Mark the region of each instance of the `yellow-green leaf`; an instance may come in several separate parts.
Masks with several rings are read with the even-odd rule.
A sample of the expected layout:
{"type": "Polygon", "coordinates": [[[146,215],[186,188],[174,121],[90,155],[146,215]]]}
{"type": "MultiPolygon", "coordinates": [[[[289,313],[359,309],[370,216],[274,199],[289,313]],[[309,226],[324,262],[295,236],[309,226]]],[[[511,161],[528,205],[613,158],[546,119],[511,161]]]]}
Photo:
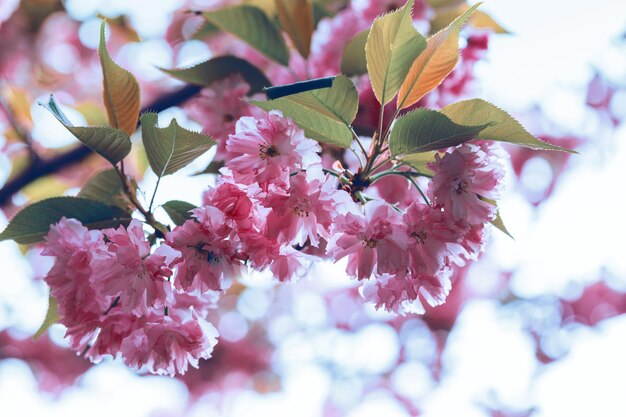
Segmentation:
{"type": "Polygon", "coordinates": [[[428,169],[428,164],[435,161],[435,157],[438,152],[432,151],[423,152],[408,154],[402,156],[401,161],[409,165],[417,171],[424,174],[431,175],[434,173],[429,167],[428,169]]]}
{"type": "Polygon", "coordinates": [[[208,21],[222,30],[230,33],[239,38],[268,57],[283,65],[287,66],[289,62],[289,52],[280,32],[263,11],[258,7],[247,5],[239,5],[204,13],[203,15],[208,21]]]}
{"type": "Polygon", "coordinates": [[[391,13],[379,17],[375,20],[368,36],[365,48],[368,72],[374,93],[381,104],[386,104],[393,99],[403,82],[412,64],[426,46],[426,41],[414,28],[412,22],[412,14],[413,0],[409,0],[402,8],[391,13]]]}
{"type": "Polygon", "coordinates": [[[97,173],[89,179],[76,196],[104,202],[108,204],[117,206],[125,210],[128,210],[128,203],[124,196],[123,184],[119,175],[115,169],[108,169],[97,173]]]}
{"type": "Polygon", "coordinates": [[[505,111],[490,103],[481,99],[472,99],[451,104],[441,109],[441,113],[445,114],[453,121],[458,124],[474,126],[489,124],[489,126],[482,130],[477,136],[479,139],[505,142],[514,144],[537,150],[546,150],[563,151],[573,153],[577,153],[571,150],[550,144],[535,137],[525,130],[522,125],[505,111]]]}
{"type": "Polygon", "coordinates": [[[280,23],[283,29],[288,34],[294,45],[302,57],[308,58],[310,51],[311,40],[314,29],[313,9],[310,0],[275,0],[277,10],[280,23]]]}
{"type": "Polygon", "coordinates": [[[342,73],[349,76],[360,75],[367,73],[367,63],[365,51],[365,47],[370,30],[366,29],[356,35],[349,41],[344,50],[340,67],[342,73]]]}
{"type": "Polygon", "coordinates": [[[99,53],[103,74],[103,98],[111,126],[125,132],[130,136],[136,131],[140,109],[140,90],[138,82],[132,74],[115,63],[111,58],[106,47],[105,36],[105,22],[103,21],[101,27],[100,36],[99,53]]]}
{"type": "MultiPolygon", "coordinates": [[[[435,9],[435,17],[431,20],[430,33],[435,33],[449,25],[455,18],[469,9],[467,4],[464,3],[459,5],[443,7],[435,9]]],[[[476,28],[483,29],[488,29],[499,34],[510,33],[504,28],[488,14],[477,9],[472,15],[467,23],[476,28]]]]}
{"type": "Polygon", "coordinates": [[[220,56],[198,64],[188,68],[174,69],[160,69],[163,71],[180,80],[193,84],[204,86],[210,86],[214,81],[226,78],[232,74],[240,74],[245,81],[250,85],[249,95],[262,91],[263,88],[271,86],[271,82],[267,78],[259,69],[245,60],[232,56],[220,56]]]}
{"type": "Polygon", "coordinates": [[[491,204],[497,207],[496,216],[490,223],[498,229],[504,233],[512,239],[514,238],[507,229],[501,216],[499,208],[497,206],[497,201],[480,196],[479,197],[480,199],[490,204],[491,204]]]}
{"type": "Polygon", "coordinates": [[[252,101],[252,103],[267,111],[274,110],[279,110],[286,116],[291,118],[304,130],[307,137],[326,143],[346,147],[350,146],[353,137],[350,126],[356,115],[358,108],[358,92],[350,79],[344,76],[339,76],[334,79],[330,88],[324,88],[307,91],[267,101],[252,101]]]}
{"type": "Polygon", "coordinates": [[[156,175],[160,177],[171,174],[184,167],[210,149],[215,143],[212,138],[197,132],[190,131],[179,126],[174,118],[168,127],[164,128],[158,128],[158,117],[156,113],[146,113],[141,116],[142,134],[142,138],[148,159],[152,168],[156,175]]]}
{"type": "Polygon", "coordinates": [[[127,133],[119,129],[107,127],[79,127],[73,126],[51,95],[47,103],[38,103],[48,110],[75,136],[88,147],[109,161],[113,165],[122,160],[131,151],[131,142],[127,133]]]}
{"type": "Polygon", "coordinates": [[[475,138],[479,132],[489,125],[468,126],[455,123],[445,115],[436,111],[422,108],[410,112],[399,118],[395,123],[389,139],[389,147],[391,154],[395,156],[437,150],[458,145],[475,138]]]}
{"type": "Polygon", "coordinates": [[[33,336],[33,340],[37,339],[43,334],[55,323],[61,318],[58,312],[56,299],[50,295],[49,299],[49,303],[47,312],[45,318],[43,322],[39,328],[33,336]]]}
{"type": "Polygon", "coordinates": [[[460,28],[481,3],[477,3],[456,19],[447,27],[429,38],[425,49],[413,63],[398,93],[397,105],[398,109],[406,108],[412,105],[439,85],[455,67],[459,58],[459,49],[458,45],[460,28]]]}

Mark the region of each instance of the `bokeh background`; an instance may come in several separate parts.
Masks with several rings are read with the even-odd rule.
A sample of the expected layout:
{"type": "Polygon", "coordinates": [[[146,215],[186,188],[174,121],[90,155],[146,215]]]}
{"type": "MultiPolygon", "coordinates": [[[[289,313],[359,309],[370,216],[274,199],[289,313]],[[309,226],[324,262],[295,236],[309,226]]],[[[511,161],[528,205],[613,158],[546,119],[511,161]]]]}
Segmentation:
{"type": "MultiPolygon", "coordinates": [[[[482,260],[459,272],[448,302],[422,316],[396,317],[362,304],[354,284],[343,274],[343,265],[319,264],[298,282],[277,286],[269,276],[249,275],[227,292],[212,319],[222,335],[214,358],[179,379],[140,375],[111,359],[94,367],[67,350],[59,324],[34,343],[31,338],[46,314],[47,290],[41,279],[51,264],[36,248],[27,249],[10,242],[0,243],[0,416],[8,416],[264,416],[509,417],[622,417],[626,415],[626,260],[623,239],[626,234],[626,129],[626,4],[621,0],[490,0],[480,7],[510,33],[488,35],[488,47],[472,65],[470,86],[460,95],[484,98],[512,112],[535,134],[561,145],[577,148],[578,156],[512,149],[501,212],[514,240],[495,230],[482,260]]],[[[113,19],[110,42],[115,58],[139,78],[146,103],[181,86],[155,67],[180,67],[208,59],[214,51],[204,40],[172,40],[172,27],[180,22],[180,10],[212,8],[218,1],[148,0],[67,0],[0,0],[0,95],[13,111],[11,120],[0,112],[0,184],[4,183],[32,157],[18,134],[22,127],[35,149],[52,156],[74,145],[76,140],[35,102],[53,92],[59,101],[72,104],[70,116],[94,123],[104,118],[99,98],[101,78],[96,51],[100,14],[113,19]]],[[[75,193],[99,162],[90,159],[35,182],[2,203],[1,227],[23,203],[53,195],[75,193]]],[[[197,203],[212,177],[180,175],[163,181],[159,201],[181,198],[197,203]]],[[[162,121],[175,116],[189,127],[200,128],[179,106],[161,112],[162,121]]],[[[187,175],[202,169],[210,159],[210,154],[185,171],[187,175]]],[[[141,186],[151,190],[156,177],[147,171],[141,186]]],[[[138,154],[132,165],[142,173],[147,167],[138,154]]]]}

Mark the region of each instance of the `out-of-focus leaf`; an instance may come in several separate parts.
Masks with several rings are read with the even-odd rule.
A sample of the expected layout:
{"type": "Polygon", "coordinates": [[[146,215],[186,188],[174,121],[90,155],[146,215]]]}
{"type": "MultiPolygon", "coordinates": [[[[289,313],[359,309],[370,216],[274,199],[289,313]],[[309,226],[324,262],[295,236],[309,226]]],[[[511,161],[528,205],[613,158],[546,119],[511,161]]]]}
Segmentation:
{"type": "Polygon", "coordinates": [[[275,0],[244,0],[243,3],[251,6],[255,6],[263,10],[268,17],[273,18],[277,13],[277,6],[275,0]]]}
{"type": "Polygon", "coordinates": [[[60,319],[60,316],[57,309],[57,303],[55,297],[49,296],[49,303],[48,308],[45,319],[39,328],[33,336],[33,340],[37,339],[43,334],[55,323],[60,319]]]}
{"type": "Polygon", "coordinates": [[[108,124],[108,120],[106,112],[100,105],[94,103],[84,102],[86,103],[81,103],[75,106],[75,110],[79,111],[85,118],[88,125],[93,126],[105,126],[108,124]]]}
{"type": "Polygon", "coordinates": [[[240,74],[243,78],[250,86],[249,95],[262,91],[263,88],[271,85],[271,83],[263,73],[256,67],[245,60],[232,56],[220,56],[201,63],[188,68],[176,69],[160,69],[180,80],[203,86],[210,86],[214,81],[222,79],[236,73],[240,74]]]}
{"type": "Polygon", "coordinates": [[[349,76],[360,75],[367,73],[367,63],[365,49],[370,30],[366,29],[356,35],[349,41],[344,50],[340,67],[342,73],[349,76]]]}
{"type": "Polygon", "coordinates": [[[309,0],[275,0],[277,10],[280,23],[284,31],[288,34],[294,45],[302,57],[308,58],[310,51],[311,40],[314,29],[314,24],[312,4],[309,0]]]}
{"type": "Polygon", "coordinates": [[[198,208],[190,203],[183,201],[175,200],[166,202],[161,206],[167,213],[174,223],[178,226],[182,225],[186,221],[192,218],[191,210],[198,208]]]}
{"type": "MultiPolygon", "coordinates": [[[[7,101],[13,116],[20,125],[27,127],[32,125],[32,118],[30,109],[31,101],[29,98],[27,91],[23,90],[23,89],[11,86],[10,88],[6,88],[7,101]]],[[[1,95],[4,91],[0,91],[1,95]]]]}
{"type": "Polygon", "coordinates": [[[78,219],[85,227],[92,229],[101,229],[111,227],[116,227],[122,224],[127,225],[131,220],[130,215],[117,207],[111,206],[98,201],[76,197],[56,197],[37,202],[24,208],[13,218],[5,229],[0,235],[0,241],[13,240],[22,244],[27,244],[39,242],[47,235],[51,225],[60,221],[62,217],[78,219]]]}
{"type": "Polygon", "coordinates": [[[402,8],[388,14],[379,17],[375,20],[368,36],[365,48],[368,72],[374,93],[381,104],[385,104],[393,99],[406,77],[412,64],[424,49],[427,41],[414,29],[412,22],[412,11],[414,0],[409,0],[402,8]]]}
{"type": "MultiPolygon", "coordinates": [[[[431,25],[430,29],[431,33],[435,33],[449,25],[457,17],[469,9],[469,5],[464,3],[459,5],[443,7],[435,9],[435,17],[430,21],[431,25]]],[[[496,33],[501,34],[510,33],[505,29],[488,14],[478,10],[473,13],[468,22],[472,27],[483,29],[488,29],[496,33]]]]}
{"type": "Polygon", "coordinates": [[[150,165],[155,173],[160,177],[171,174],[184,167],[210,149],[215,143],[212,138],[203,134],[187,130],[179,126],[174,118],[168,127],[164,128],[158,128],[158,117],[156,113],[146,113],[141,116],[142,134],[143,141],[150,165]]]}
{"type": "Polygon", "coordinates": [[[53,176],[46,176],[35,181],[23,188],[22,192],[28,197],[29,201],[36,201],[56,196],[61,195],[71,187],[68,184],[53,176]]]}
{"type": "Polygon", "coordinates": [[[125,157],[130,152],[131,146],[130,138],[127,133],[119,129],[107,127],[74,127],[59,107],[51,95],[47,103],[39,103],[53,114],[71,133],[92,150],[102,156],[114,165],[125,157]]]}
{"type": "Polygon", "coordinates": [[[477,3],[460,16],[455,19],[449,26],[427,39],[426,48],[413,63],[398,93],[397,104],[398,110],[411,106],[441,83],[455,67],[459,58],[459,49],[458,42],[460,30],[465,22],[481,3],[477,3]]]}
{"type": "Polygon", "coordinates": [[[110,25],[111,29],[119,33],[126,41],[131,42],[140,42],[141,40],[138,33],[132,27],[129,23],[125,15],[119,15],[118,17],[112,18],[98,13],[95,17],[105,20],[110,25]]]}
{"type": "Polygon", "coordinates": [[[87,182],[78,193],[78,197],[86,198],[99,201],[122,208],[122,209],[127,210],[128,204],[123,195],[123,185],[120,177],[116,170],[111,169],[98,172],[91,178],[87,182]]]}
{"type": "Polygon", "coordinates": [[[210,22],[222,30],[230,33],[238,37],[268,57],[285,66],[289,64],[289,52],[280,32],[263,11],[263,10],[257,7],[248,5],[238,5],[204,13],[203,16],[210,22]]]}
{"type": "Polygon", "coordinates": [[[354,85],[351,80],[344,76],[339,76],[334,79],[331,88],[318,89],[291,95],[268,101],[253,101],[251,102],[267,111],[278,109],[286,116],[291,118],[304,130],[307,137],[323,142],[344,147],[350,146],[352,139],[352,133],[349,126],[356,116],[358,105],[358,94],[354,85]]]}
{"type": "Polygon", "coordinates": [[[390,152],[394,156],[437,150],[458,145],[475,138],[481,130],[485,129],[489,125],[469,126],[456,124],[445,115],[436,111],[421,108],[410,112],[401,117],[395,122],[389,141],[390,152]]]}
{"type": "Polygon", "coordinates": [[[111,58],[106,47],[105,38],[105,22],[103,21],[101,27],[100,36],[99,53],[103,74],[103,98],[111,126],[125,132],[130,136],[136,131],[140,109],[140,90],[138,82],[132,74],[115,63],[111,58]]]}
{"type": "Polygon", "coordinates": [[[525,130],[522,125],[505,111],[490,103],[481,99],[472,99],[451,104],[441,109],[441,113],[445,114],[454,122],[462,125],[475,126],[490,124],[477,135],[478,139],[498,141],[510,143],[537,150],[546,150],[563,151],[571,153],[576,153],[578,152],[550,144],[535,137],[525,130]]]}

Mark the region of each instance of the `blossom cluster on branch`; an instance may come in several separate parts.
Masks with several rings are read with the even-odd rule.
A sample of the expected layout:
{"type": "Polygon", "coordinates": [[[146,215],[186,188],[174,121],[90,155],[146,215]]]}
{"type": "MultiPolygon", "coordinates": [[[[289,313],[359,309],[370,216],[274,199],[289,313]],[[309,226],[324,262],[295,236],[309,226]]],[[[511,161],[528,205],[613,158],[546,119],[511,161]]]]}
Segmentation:
{"type": "MultiPolygon", "coordinates": [[[[130,367],[168,375],[180,374],[209,356],[217,342],[217,329],[205,319],[218,298],[245,270],[268,271],[281,283],[305,275],[313,261],[347,261],[346,273],[361,282],[362,298],[380,308],[400,314],[424,312],[424,302],[433,307],[444,303],[452,285],[454,269],[475,260],[485,245],[490,223],[507,233],[497,208],[504,175],[501,141],[539,150],[568,151],[535,138],[505,111],[479,98],[452,103],[442,86],[459,61],[459,33],[478,5],[467,8],[426,40],[415,28],[412,0],[398,9],[350,8],[338,13],[333,25],[320,25],[323,31],[347,31],[346,18],[359,17],[358,31],[333,37],[323,32],[319,43],[312,42],[314,24],[309,2],[275,2],[280,29],[263,9],[245,4],[199,13],[215,29],[238,37],[246,44],[194,67],[166,71],[176,78],[205,88],[186,108],[191,117],[203,122],[203,133],[186,130],[174,120],[166,127],[159,126],[157,113],[139,113],[139,83],[109,56],[102,23],[99,52],[104,78],[104,99],[111,127],[77,127],[71,123],[53,97],[44,105],[72,134],[113,166],[95,174],[75,197],[59,197],[34,203],[17,214],[0,237],[27,244],[45,241],[43,254],[56,259],[45,279],[50,288],[50,309],[43,330],[57,320],[66,327],[71,348],[96,362],[106,355],[120,357],[130,367]],[[180,170],[215,145],[215,158],[206,171],[217,175],[216,185],[205,191],[200,208],[178,199],[161,205],[172,221],[165,225],[153,215],[158,182],[147,206],[141,202],[137,183],[124,164],[138,122],[147,159],[159,180],[180,170]],[[439,110],[426,109],[424,104],[444,106],[439,110]],[[247,60],[229,54],[239,49],[247,60]],[[276,79],[285,85],[270,86],[276,79]]],[[[465,79],[462,73],[448,87],[454,97],[465,79]]]]}

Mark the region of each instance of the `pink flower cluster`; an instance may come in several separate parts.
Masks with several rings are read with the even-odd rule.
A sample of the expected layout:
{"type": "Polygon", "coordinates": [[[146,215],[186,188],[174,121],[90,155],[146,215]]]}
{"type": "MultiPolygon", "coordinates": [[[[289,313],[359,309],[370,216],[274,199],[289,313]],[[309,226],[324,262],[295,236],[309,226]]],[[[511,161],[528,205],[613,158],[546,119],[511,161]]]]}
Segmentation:
{"type": "MultiPolygon", "coordinates": [[[[444,154],[436,156],[436,160],[428,166],[434,173],[428,191],[431,204],[402,201],[378,201],[367,203],[362,213],[355,214],[351,213],[337,218],[329,251],[335,259],[348,258],[348,274],[360,280],[368,280],[362,288],[364,298],[389,311],[400,313],[415,312],[424,313],[420,297],[433,307],[444,302],[451,288],[450,278],[455,266],[462,266],[469,260],[475,259],[482,249],[484,241],[485,224],[493,220],[496,214],[496,207],[485,199],[497,199],[504,172],[499,160],[501,155],[496,145],[484,142],[473,144],[467,143],[444,154]]],[[[406,187],[408,182],[406,178],[399,176],[393,179],[396,187],[406,187]]]]}
{"type": "Polygon", "coordinates": [[[201,317],[212,304],[210,294],[198,294],[190,300],[185,294],[180,295],[170,282],[178,254],[166,245],[162,245],[152,254],[141,223],[134,219],[126,229],[122,225],[117,229],[89,230],[76,220],[63,218],[59,223],[51,227],[43,254],[56,257],[56,261],[45,279],[50,287],[52,296],[57,300],[60,322],[66,326],[71,347],[96,362],[106,355],[121,356],[128,366],[138,369],[144,367],[152,372],[172,375],[185,372],[189,364],[196,367],[200,358],[209,358],[216,341],[217,330],[201,317]]]}
{"type": "Polygon", "coordinates": [[[57,259],[46,279],[55,298],[72,347],[96,361],[104,355],[120,356],[129,366],[166,374],[184,373],[188,365],[197,366],[199,358],[208,358],[216,342],[217,330],[204,319],[213,296],[224,289],[248,267],[258,271],[268,269],[281,281],[291,280],[315,258],[347,259],[347,274],[365,282],[362,295],[377,306],[395,312],[424,311],[419,297],[432,306],[443,303],[450,289],[453,268],[477,256],[484,241],[485,224],[494,219],[496,208],[487,199],[497,199],[503,172],[495,145],[485,142],[468,143],[438,155],[428,168],[434,173],[427,192],[431,202],[420,202],[407,177],[393,175],[395,189],[412,197],[393,202],[377,183],[368,191],[383,197],[363,204],[357,203],[336,178],[322,168],[318,143],[305,137],[303,130],[276,110],[259,118],[241,117],[224,145],[230,156],[216,186],[205,192],[203,205],[191,212],[192,217],[166,235],[164,241],[152,252],[140,222],[135,220],[126,228],[90,231],[75,220],[62,220],[49,231],[45,253],[57,259]]]}

